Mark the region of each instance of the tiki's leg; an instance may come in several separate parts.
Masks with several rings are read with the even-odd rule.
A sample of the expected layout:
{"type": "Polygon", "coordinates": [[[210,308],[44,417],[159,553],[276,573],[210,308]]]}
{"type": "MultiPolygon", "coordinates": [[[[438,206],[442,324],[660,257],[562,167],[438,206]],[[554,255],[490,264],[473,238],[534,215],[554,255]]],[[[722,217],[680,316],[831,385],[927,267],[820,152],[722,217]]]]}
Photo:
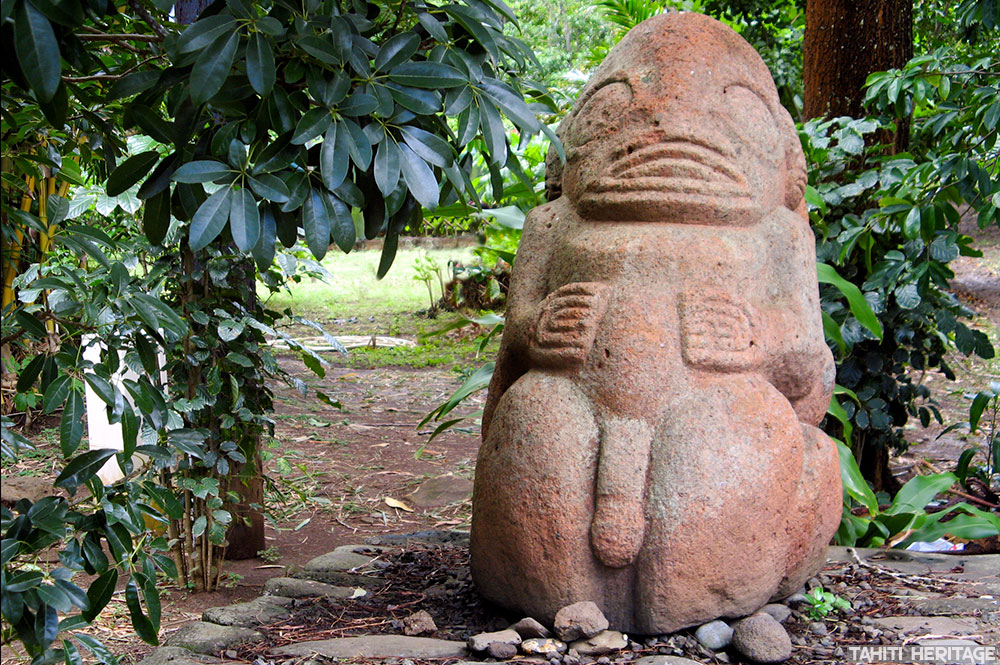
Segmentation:
{"type": "Polygon", "coordinates": [[[487,599],[550,623],[556,611],[569,604],[583,600],[595,601],[618,625],[631,619],[624,599],[631,571],[606,569],[596,559],[591,548],[590,534],[599,443],[598,426],[589,403],[570,378],[531,371],[509,388],[499,402],[477,461],[471,541],[472,571],[476,586],[487,599]]]}
{"type": "Polygon", "coordinates": [[[790,511],[788,523],[789,557],[786,574],[773,598],[780,599],[797,592],[807,579],[817,573],[825,561],[827,546],[841,519],[842,507],[842,494],[838,456],[834,442],[819,429],[803,423],[804,452],[802,474],[795,507],[790,511]]]}

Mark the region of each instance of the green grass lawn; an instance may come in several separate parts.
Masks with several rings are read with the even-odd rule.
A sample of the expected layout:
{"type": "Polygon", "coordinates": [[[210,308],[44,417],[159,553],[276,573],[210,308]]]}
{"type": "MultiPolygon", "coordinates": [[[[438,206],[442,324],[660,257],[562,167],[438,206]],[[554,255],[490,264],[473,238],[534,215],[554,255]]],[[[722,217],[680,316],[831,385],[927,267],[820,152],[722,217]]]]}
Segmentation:
{"type": "MultiPolygon", "coordinates": [[[[431,304],[425,283],[417,279],[416,262],[428,258],[436,262],[446,282],[450,276],[449,261],[454,260],[469,263],[475,259],[471,248],[429,249],[400,248],[397,252],[395,260],[387,275],[381,281],[375,278],[381,255],[380,250],[358,250],[345,255],[333,249],[322,262],[322,266],[332,274],[328,281],[308,280],[290,286],[289,290],[268,297],[266,289],[259,288],[260,297],[267,299],[268,306],[277,309],[291,308],[298,315],[321,322],[355,317],[366,320],[374,315],[377,319],[398,314],[409,315],[420,310],[427,310],[431,304]]],[[[431,281],[435,299],[441,295],[436,275],[431,281]]],[[[419,332],[411,329],[410,334],[419,332]]]]}
{"type": "MultiPolygon", "coordinates": [[[[332,250],[321,264],[332,276],[325,281],[308,279],[297,284],[289,283],[288,289],[272,295],[261,285],[257,290],[268,307],[281,311],[288,308],[295,314],[319,323],[332,335],[377,335],[415,337],[442,327],[460,315],[450,312],[439,312],[433,318],[427,314],[431,303],[426,284],[417,278],[417,262],[434,261],[441,269],[442,277],[447,284],[451,273],[449,261],[472,263],[475,258],[471,247],[438,249],[420,248],[400,248],[391,269],[381,281],[375,278],[382,252],[372,249],[354,251],[347,255],[332,250]]],[[[416,347],[353,349],[348,358],[329,353],[330,360],[355,367],[459,365],[471,366],[482,362],[482,355],[477,359],[478,342],[475,333],[433,337],[420,341],[416,347]]],[[[290,330],[293,337],[314,337],[318,332],[304,326],[291,325],[290,330]]],[[[441,297],[440,282],[435,274],[430,282],[435,301],[441,297]]],[[[488,351],[495,351],[496,339],[488,351]]]]}

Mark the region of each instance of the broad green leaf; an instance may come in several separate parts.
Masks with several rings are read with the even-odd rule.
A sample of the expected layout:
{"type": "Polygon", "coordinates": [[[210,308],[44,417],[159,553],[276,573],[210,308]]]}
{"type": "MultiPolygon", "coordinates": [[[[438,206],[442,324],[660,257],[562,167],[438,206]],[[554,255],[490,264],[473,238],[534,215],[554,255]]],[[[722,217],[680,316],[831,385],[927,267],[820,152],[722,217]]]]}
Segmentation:
{"type": "Polygon", "coordinates": [[[116,400],[116,390],[108,380],[92,372],[84,373],[84,379],[98,397],[108,405],[114,407],[116,400]]]}
{"type": "Polygon", "coordinates": [[[478,102],[469,105],[466,109],[459,113],[458,118],[457,132],[458,136],[457,141],[457,145],[466,145],[474,139],[479,132],[479,128],[481,120],[481,116],[478,102]]]}
{"type": "Polygon", "coordinates": [[[181,157],[180,152],[174,152],[161,161],[145,180],[138,191],[137,196],[140,200],[146,200],[156,195],[165,190],[169,187],[174,172],[181,157]]]}
{"type": "Polygon", "coordinates": [[[88,481],[104,464],[108,459],[118,452],[113,449],[96,449],[82,453],[69,462],[59,475],[54,483],[56,487],[67,489],[72,496],[78,486],[88,481]]]}
{"type": "Polygon", "coordinates": [[[89,607],[89,600],[87,594],[75,584],[63,579],[55,579],[54,584],[70,599],[72,606],[84,610],[89,607]]]}
{"type": "Polygon", "coordinates": [[[974,398],[969,413],[969,421],[970,433],[976,433],[980,420],[983,413],[990,400],[995,398],[995,395],[990,391],[985,390],[978,393],[974,398]]]}
{"type": "Polygon", "coordinates": [[[378,107],[378,103],[374,96],[367,93],[358,92],[350,95],[337,106],[337,110],[343,115],[348,116],[362,116],[370,114],[378,107]]]}
{"type": "Polygon", "coordinates": [[[421,61],[419,62],[405,62],[392,69],[389,73],[389,79],[402,85],[419,88],[436,89],[455,87],[468,84],[468,80],[460,71],[449,65],[442,63],[430,61],[421,61]]]}
{"type": "Polygon", "coordinates": [[[275,252],[276,221],[274,213],[270,205],[262,205],[261,224],[261,233],[255,246],[252,251],[252,255],[258,268],[263,271],[270,267],[274,260],[275,252]]]}
{"type": "Polygon", "coordinates": [[[495,39],[490,31],[472,9],[454,4],[444,6],[445,11],[473,36],[478,43],[486,50],[494,61],[499,60],[499,49],[495,39]]]}
{"type": "Polygon", "coordinates": [[[387,138],[378,145],[374,159],[374,176],[377,187],[382,193],[386,198],[397,188],[400,172],[400,149],[394,140],[387,138]]]}
{"type": "Polygon", "coordinates": [[[943,473],[924,476],[916,476],[906,483],[898,492],[891,505],[885,512],[891,515],[906,513],[924,512],[925,508],[938,494],[947,490],[958,482],[957,477],[951,473],[943,473]]]}
{"type": "Polygon", "coordinates": [[[319,261],[323,258],[329,247],[331,237],[330,224],[327,208],[322,198],[323,193],[316,189],[310,189],[309,194],[303,204],[302,213],[303,225],[306,243],[314,257],[319,261]]]}
{"type": "Polygon", "coordinates": [[[131,579],[126,586],[126,603],[129,609],[132,625],[136,632],[143,641],[154,645],[158,644],[158,639],[157,632],[149,618],[143,613],[139,598],[138,589],[135,580],[131,579]]]}
{"type": "Polygon", "coordinates": [[[372,161],[373,153],[369,139],[361,128],[353,120],[345,119],[339,123],[341,129],[346,128],[347,132],[342,132],[347,143],[348,149],[352,160],[361,171],[367,171],[372,161]]]}
{"type": "Polygon", "coordinates": [[[68,397],[72,386],[72,381],[71,377],[65,374],[61,374],[48,385],[44,393],[42,403],[44,413],[51,413],[62,406],[68,397]]]}
{"type": "Polygon", "coordinates": [[[62,613],[67,613],[71,611],[73,607],[71,600],[62,590],[53,585],[43,584],[35,590],[42,602],[62,613]]]}
{"type": "Polygon", "coordinates": [[[540,130],[540,124],[536,116],[528,107],[521,96],[513,90],[498,80],[486,77],[482,82],[482,87],[486,94],[501,107],[506,115],[520,128],[530,133],[534,133],[540,130]]]}
{"type": "Polygon", "coordinates": [[[200,160],[181,165],[173,174],[172,179],[177,182],[193,184],[194,183],[201,183],[212,182],[229,176],[233,173],[233,169],[227,165],[214,160],[200,160]]]}
{"type": "Polygon", "coordinates": [[[418,50],[420,43],[420,38],[415,32],[407,31],[391,37],[382,44],[374,60],[374,72],[388,70],[410,59],[418,50]]]}
{"type": "Polygon", "coordinates": [[[225,226],[229,217],[232,201],[232,189],[225,187],[216,192],[202,203],[192,219],[190,230],[189,241],[192,251],[197,251],[205,247],[216,238],[225,226]]]}
{"type": "Polygon", "coordinates": [[[134,72],[126,75],[112,86],[107,95],[107,100],[111,101],[128,97],[144,92],[153,86],[160,79],[161,71],[156,69],[152,70],[134,72]]]}
{"type": "Polygon", "coordinates": [[[439,185],[430,166],[410,149],[408,145],[400,144],[399,151],[401,156],[400,167],[406,184],[416,200],[426,209],[432,210],[438,206],[440,192],[439,185]]]}
{"type": "Polygon", "coordinates": [[[394,260],[398,245],[398,234],[392,233],[388,233],[385,237],[379,265],[376,275],[379,280],[386,275],[394,260]]]}
{"type": "Polygon", "coordinates": [[[91,623],[112,598],[116,588],[118,577],[118,571],[114,568],[110,568],[103,573],[95,580],[90,585],[88,589],[87,594],[89,601],[89,607],[83,611],[83,617],[91,623]]]}
{"type": "Polygon", "coordinates": [[[230,229],[234,242],[239,250],[243,252],[249,252],[256,244],[260,234],[260,218],[255,199],[248,189],[244,187],[233,193],[229,220],[230,224],[230,229]]]}
{"type": "Polygon", "coordinates": [[[61,80],[61,57],[58,43],[48,19],[28,0],[22,0],[14,6],[14,27],[12,31],[15,51],[22,71],[38,100],[44,103],[51,101],[55,96],[61,80]]]}
{"type": "Polygon", "coordinates": [[[155,246],[162,243],[169,228],[170,220],[170,191],[166,189],[145,201],[143,215],[143,231],[148,241],[155,246]]]}
{"type": "Polygon", "coordinates": [[[159,159],[160,155],[157,151],[151,150],[133,156],[120,164],[109,176],[106,185],[106,192],[109,197],[115,197],[127,191],[141,179],[145,176],[149,175],[150,171],[159,159]]]}
{"type": "Polygon", "coordinates": [[[441,110],[441,100],[438,93],[432,90],[423,90],[418,88],[389,84],[387,88],[392,99],[402,107],[419,115],[432,115],[441,110]]]}
{"type": "Polygon", "coordinates": [[[216,15],[200,19],[186,28],[178,38],[177,45],[179,53],[188,53],[205,49],[215,42],[220,36],[230,33],[235,33],[236,25],[234,17],[230,15],[216,15]]]}
{"type": "Polygon", "coordinates": [[[488,100],[482,99],[480,107],[481,116],[480,125],[492,162],[498,164],[506,163],[507,156],[506,134],[500,114],[496,107],[488,100]]]}
{"type": "Polygon", "coordinates": [[[827,312],[822,311],[822,321],[825,339],[831,340],[836,343],[838,349],[841,354],[846,353],[846,344],[839,325],[827,312]]]}
{"type": "Polygon", "coordinates": [[[257,194],[263,198],[276,203],[286,203],[289,199],[289,190],[283,181],[276,176],[266,173],[262,173],[255,177],[248,177],[248,181],[251,189],[257,194]]]}
{"type": "Polygon", "coordinates": [[[840,459],[841,478],[844,490],[850,497],[867,508],[871,516],[878,515],[878,502],[873,492],[867,484],[858,467],[850,448],[840,441],[835,441],[840,459]]]}
{"type": "Polygon", "coordinates": [[[64,457],[68,457],[73,454],[80,445],[83,433],[83,426],[84,400],[83,391],[71,389],[64,407],[60,423],[60,447],[64,457]]]}
{"type": "Polygon", "coordinates": [[[343,252],[348,253],[353,249],[356,239],[356,228],[349,206],[337,197],[332,195],[327,197],[329,205],[329,215],[331,223],[331,234],[334,241],[343,252]]]}
{"type": "Polygon", "coordinates": [[[339,65],[342,55],[332,41],[316,35],[309,35],[296,41],[297,46],[323,63],[330,65],[339,65]]]}
{"type": "Polygon", "coordinates": [[[247,75],[254,90],[264,97],[273,89],[276,77],[274,56],[269,40],[258,32],[252,34],[247,47],[246,56],[247,75]]]}
{"type": "Polygon", "coordinates": [[[847,300],[852,314],[859,323],[881,340],[883,333],[881,323],[857,286],[841,277],[832,267],[824,263],[817,263],[818,282],[832,285],[839,289],[847,300]]]}
{"type": "Polygon", "coordinates": [[[190,82],[191,98],[197,106],[207,101],[220,91],[231,70],[239,44],[239,33],[235,30],[227,34],[222,35],[199,55],[191,72],[190,82]]]}
{"type": "Polygon", "coordinates": [[[317,107],[308,111],[299,119],[292,137],[291,142],[298,145],[303,144],[319,136],[325,132],[332,122],[332,117],[329,110],[323,107],[317,107]]]}
{"type": "Polygon", "coordinates": [[[343,183],[348,171],[350,160],[349,151],[347,145],[346,136],[341,137],[340,134],[346,134],[345,128],[338,123],[331,124],[324,137],[320,153],[320,167],[323,183],[331,191],[336,189],[343,183]]]}
{"type": "Polygon", "coordinates": [[[454,154],[450,145],[440,137],[420,128],[409,125],[403,125],[400,130],[406,145],[425,161],[440,167],[447,167],[454,160],[454,154]]]}

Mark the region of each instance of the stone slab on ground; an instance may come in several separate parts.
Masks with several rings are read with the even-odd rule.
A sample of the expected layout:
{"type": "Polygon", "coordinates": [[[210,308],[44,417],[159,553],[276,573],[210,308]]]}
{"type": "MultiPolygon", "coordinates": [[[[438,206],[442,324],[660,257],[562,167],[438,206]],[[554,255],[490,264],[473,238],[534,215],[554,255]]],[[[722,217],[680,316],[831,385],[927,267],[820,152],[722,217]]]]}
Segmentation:
{"type": "Polygon", "coordinates": [[[404,534],[389,534],[370,537],[366,539],[365,544],[379,546],[389,546],[393,545],[400,546],[408,544],[441,545],[447,545],[468,546],[470,535],[468,531],[451,531],[427,530],[404,534]]]}
{"type": "Polygon", "coordinates": [[[246,628],[219,625],[202,621],[186,624],[168,637],[165,642],[166,646],[180,647],[198,654],[214,655],[224,650],[242,643],[257,642],[264,640],[262,633],[246,628]]]}
{"type": "Polygon", "coordinates": [[[227,606],[209,608],[204,611],[202,617],[203,621],[225,626],[233,626],[251,628],[264,624],[268,624],[291,615],[288,609],[294,604],[294,598],[273,595],[259,597],[247,602],[239,603],[227,606]]]}
{"type": "Polygon", "coordinates": [[[828,561],[850,563],[855,562],[852,550],[863,560],[876,564],[880,567],[908,574],[937,573],[948,574],[956,579],[967,579],[1000,578],[1000,554],[980,554],[917,552],[905,550],[884,550],[876,548],[855,548],[835,546],[828,549],[827,557],[828,561]]]}
{"type": "Polygon", "coordinates": [[[303,579],[288,577],[269,578],[264,584],[262,594],[266,596],[278,596],[290,598],[308,598],[312,597],[339,598],[352,598],[368,593],[363,589],[358,587],[340,586],[324,583],[309,579],[303,579]]]}
{"type": "Polygon", "coordinates": [[[297,643],[274,649],[270,653],[275,656],[309,657],[317,654],[329,658],[340,658],[344,659],[359,658],[450,658],[466,656],[468,652],[464,642],[395,635],[370,635],[368,636],[340,638],[297,643]]]}
{"type": "Polygon", "coordinates": [[[139,665],[208,665],[222,662],[220,659],[202,654],[197,654],[185,648],[174,646],[164,646],[155,650],[142,660],[139,665]]]}
{"type": "Polygon", "coordinates": [[[901,637],[906,636],[925,634],[930,635],[975,635],[980,634],[981,630],[976,620],[972,618],[937,616],[897,616],[876,618],[874,622],[881,627],[900,633],[901,637]]]}
{"type": "Polygon", "coordinates": [[[372,545],[366,546],[346,545],[337,548],[331,552],[317,557],[308,562],[294,577],[308,579],[335,585],[370,587],[380,585],[381,581],[377,576],[373,577],[364,573],[373,571],[371,565],[384,548],[372,545]],[[363,553],[366,549],[371,553],[363,553]]]}
{"type": "Polygon", "coordinates": [[[471,497],[473,488],[473,484],[471,480],[457,476],[451,472],[427,480],[422,483],[412,492],[404,497],[411,505],[421,508],[434,508],[461,502],[471,497]]]}

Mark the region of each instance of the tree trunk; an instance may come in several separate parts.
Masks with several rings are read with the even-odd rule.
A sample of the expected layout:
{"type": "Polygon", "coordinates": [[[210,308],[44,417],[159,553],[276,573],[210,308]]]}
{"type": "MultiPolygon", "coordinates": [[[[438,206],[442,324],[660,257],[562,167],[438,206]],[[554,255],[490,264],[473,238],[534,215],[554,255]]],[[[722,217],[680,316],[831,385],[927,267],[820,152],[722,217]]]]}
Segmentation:
{"type": "MultiPolygon", "coordinates": [[[[240,503],[227,506],[234,518],[226,536],[228,543],[225,554],[226,560],[243,560],[257,557],[257,553],[265,548],[264,517],[260,509],[251,506],[262,506],[264,501],[263,491],[264,487],[260,458],[249,460],[247,464],[253,466],[252,474],[243,481],[240,477],[240,469],[232,468],[223,485],[225,491],[232,491],[240,495],[240,503]]],[[[259,439],[255,447],[259,448],[259,439]]]]}
{"type": "MultiPolygon", "coordinates": [[[[863,117],[864,82],[871,73],[901,67],[913,56],[912,0],[808,0],[806,7],[806,25],[803,48],[804,118],[848,116],[863,117]]],[[[879,137],[882,142],[891,143],[895,153],[905,151],[908,141],[908,123],[900,123],[895,136],[879,137]]]]}

